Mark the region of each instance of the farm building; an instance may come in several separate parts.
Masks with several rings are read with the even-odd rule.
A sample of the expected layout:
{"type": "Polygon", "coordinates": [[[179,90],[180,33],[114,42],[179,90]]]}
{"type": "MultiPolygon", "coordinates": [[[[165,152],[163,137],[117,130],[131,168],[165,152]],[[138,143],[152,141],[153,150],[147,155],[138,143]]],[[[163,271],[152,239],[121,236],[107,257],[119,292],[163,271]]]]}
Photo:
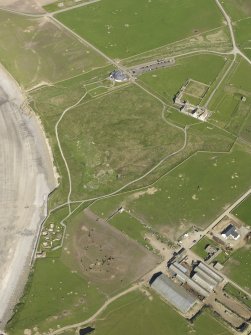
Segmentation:
{"type": "Polygon", "coordinates": [[[207,280],[211,282],[216,281],[214,282],[219,283],[223,281],[223,277],[218,274],[218,273],[214,271],[208,266],[202,262],[200,262],[198,266],[193,270],[196,272],[200,273],[205,277],[209,279],[207,280]]]}
{"type": "Polygon", "coordinates": [[[235,240],[237,240],[240,236],[240,235],[237,230],[235,226],[232,224],[228,225],[221,233],[221,236],[225,238],[225,239],[232,238],[235,240]]]}
{"type": "Polygon", "coordinates": [[[115,71],[111,72],[109,76],[111,80],[115,81],[116,82],[124,82],[128,80],[128,79],[127,75],[120,70],[113,70],[115,71]]]}
{"type": "Polygon", "coordinates": [[[162,273],[152,282],[151,286],[157,293],[183,313],[186,313],[196,302],[196,298],[187,292],[184,288],[180,286],[175,283],[164,274],[162,273]]]}

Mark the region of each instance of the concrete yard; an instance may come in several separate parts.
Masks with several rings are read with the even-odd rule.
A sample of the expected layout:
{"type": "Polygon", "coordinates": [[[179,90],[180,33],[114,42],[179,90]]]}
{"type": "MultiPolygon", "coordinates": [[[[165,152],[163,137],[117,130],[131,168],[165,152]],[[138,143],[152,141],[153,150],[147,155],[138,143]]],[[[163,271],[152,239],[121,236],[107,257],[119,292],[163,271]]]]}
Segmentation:
{"type": "Polygon", "coordinates": [[[13,78],[0,67],[0,134],[1,138],[0,157],[0,256],[0,299],[1,303],[0,314],[0,329],[3,328],[20,296],[28,276],[30,264],[41,224],[47,214],[47,195],[56,187],[56,180],[54,176],[52,162],[42,129],[33,113],[25,108],[24,99],[20,90],[13,78]]]}

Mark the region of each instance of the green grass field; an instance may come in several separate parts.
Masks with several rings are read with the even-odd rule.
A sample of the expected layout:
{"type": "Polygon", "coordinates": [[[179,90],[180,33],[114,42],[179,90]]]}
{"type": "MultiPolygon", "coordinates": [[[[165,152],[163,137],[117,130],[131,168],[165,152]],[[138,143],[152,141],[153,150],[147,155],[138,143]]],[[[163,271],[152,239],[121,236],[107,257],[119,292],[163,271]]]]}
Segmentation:
{"type": "Polygon", "coordinates": [[[221,27],[210,30],[206,32],[191,36],[181,40],[163,46],[153,50],[148,51],[126,58],[122,60],[122,64],[128,67],[131,67],[139,64],[143,64],[149,62],[153,60],[160,59],[164,57],[170,57],[185,54],[190,52],[202,50],[203,55],[205,50],[212,51],[226,52],[231,50],[232,46],[228,30],[226,26],[221,26],[221,27]]]}
{"type": "MultiPolygon", "coordinates": [[[[63,151],[71,172],[72,180],[72,199],[77,200],[108,193],[114,191],[128,182],[144,174],[165,156],[181,147],[184,140],[184,135],[182,131],[164,122],[161,117],[162,105],[142,90],[134,86],[128,86],[112,93],[91,101],[84,103],[68,112],[62,120],[59,127],[59,134],[63,151]]],[[[45,129],[53,149],[55,161],[58,167],[59,173],[63,176],[62,195],[56,192],[54,198],[55,202],[64,200],[68,183],[64,165],[60,156],[55,138],[54,125],[66,106],[64,100],[65,88],[59,93],[58,89],[54,89],[54,93],[50,89],[40,90],[33,95],[34,105],[39,116],[44,124],[45,129]]],[[[72,104],[73,97],[67,98],[68,102],[72,104]]],[[[86,91],[83,87],[82,95],[86,91]]]]}
{"type": "Polygon", "coordinates": [[[155,91],[169,103],[172,103],[175,95],[178,92],[188,79],[192,79],[198,81],[207,85],[212,85],[218,76],[221,71],[224,67],[226,61],[223,57],[219,56],[211,55],[198,55],[196,56],[191,56],[177,59],[177,62],[175,66],[169,68],[157,70],[156,71],[147,73],[141,76],[140,79],[145,85],[155,91]],[[211,64],[212,66],[210,71],[208,71],[208,64],[211,64]]]}
{"type": "Polygon", "coordinates": [[[49,332],[50,327],[55,330],[59,324],[61,326],[68,324],[78,322],[92,315],[103,303],[105,299],[103,295],[91,284],[77,273],[66,267],[58,257],[52,256],[48,258],[37,260],[30,279],[26,288],[25,294],[20,303],[16,306],[17,311],[7,326],[8,333],[18,335],[24,335],[24,329],[30,329],[31,333],[35,334],[34,327],[37,327],[37,331],[42,332],[49,332]]]}
{"type": "Polygon", "coordinates": [[[251,96],[250,92],[251,88],[251,66],[243,59],[238,58],[230,74],[224,82],[218,92],[216,93],[209,106],[210,110],[214,111],[210,120],[219,126],[224,128],[233,133],[242,137],[249,137],[248,129],[250,125],[248,118],[251,108],[251,96]],[[246,97],[246,101],[242,101],[242,97],[246,97]]]}
{"type": "Polygon", "coordinates": [[[167,304],[164,302],[150,290],[150,297],[138,291],[129,294],[121,298],[117,301],[111,304],[105,312],[101,315],[100,319],[94,325],[95,329],[95,334],[101,335],[125,335],[129,333],[132,335],[144,334],[149,335],[157,333],[160,335],[169,334],[175,335],[188,334],[192,333],[196,335],[213,335],[217,334],[228,335],[231,333],[213,317],[210,312],[206,311],[199,315],[193,323],[189,323],[183,318],[167,304]]]}
{"type": "Polygon", "coordinates": [[[22,87],[30,88],[42,82],[53,82],[65,79],[105,65],[106,61],[92,50],[88,47],[82,44],[70,35],[45,18],[38,18],[36,19],[0,11],[0,37],[1,41],[0,56],[1,62],[15,78],[19,82],[22,87]]]}
{"type": "Polygon", "coordinates": [[[224,268],[224,271],[229,277],[231,279],[243,288],[251,292],[251,275],[250,271],[251,261],[251,253],[250,251],[251,245],[250,241],[247,245],[239,249],[232,254],[230,259],[227,262],[224,268]]]}
{"type": "Polygon", "coordinates": [[[209,0],[201,6],[199,0],[192,0],[188,2],[177,0],[168,0],[164,1],[158,0],[147,2],[143,0],[134,1],[130,0],[125,3],[123,0],[106,0],[84,7],[71,10],[57,15],[56,18],[62,22],[111,57],[121,59],[183,39],[189,36],[196,36],[196,34],[216,28],[223,25],[223,19],[213,0],[209,0]]]}
{"type": "Polygon", "coordinates": [[[232,212],[237,218],[244,222],[245,225],[251,226],[251,196],[248,196],[239,206],[235,208],[232,212]]]}
{"type": "Polygon", "coordinates": [[[119,213],[113,217],[109,220],[109,223],[119,230],[124,233],[128,236],[135,240],[140,244],[148,248],[148,249],[152,249],[151,245],[147,242],[144,237],[146,233],[149,233],[149,231],[143,224],[126,212],[122,212],[124,213],[119,213]]]}
{"type": "MultiPolygon", "coordinates": [[[[240,49],[251,59],[251,19],[249,18],[244,20],[243,20],[236,23],[234,29],[235,27],[235,32],[237,40],[237,44],[240,49]]],[[[249,4],[250,9],[251,9],[251,5],[249,4]]]]}
{"type": "Polygon", "coordinates": [[[193,156],[154,184],[155,192],[149,193],[146,188],[142,190],[139,197],[137,192],[131,192],[130,194],[100,201],[93,205],[93,210],[101,215],[105,217],[122,204],[126,209],[131,211],[133,215],[145,223],[150,225],[160,232],[165,234],[170,238],[177,238],[193,224],[198,226],[204,228],[232,202],[247,189],[250,184],[250,175],[248,166],[251,162],[251,158],[250,154],[237,145],[230,154],[197,153],[193,156]]]}

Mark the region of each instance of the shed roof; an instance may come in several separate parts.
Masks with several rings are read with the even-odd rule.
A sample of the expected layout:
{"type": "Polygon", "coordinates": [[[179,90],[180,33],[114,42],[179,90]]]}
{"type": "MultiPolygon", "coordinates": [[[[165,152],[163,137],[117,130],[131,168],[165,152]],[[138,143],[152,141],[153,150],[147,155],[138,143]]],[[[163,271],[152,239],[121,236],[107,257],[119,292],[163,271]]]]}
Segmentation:
{"type": "Polygon", "coordinates": [[[163,273],[155,279],[151,286],[157,292],[166,300],[176,307],[179,310],[184,313],[185,313],[195,304],[196,300],[196,298],[187,292],[184,288],[180,286],[175,283],[164,274],[163,273]]]}

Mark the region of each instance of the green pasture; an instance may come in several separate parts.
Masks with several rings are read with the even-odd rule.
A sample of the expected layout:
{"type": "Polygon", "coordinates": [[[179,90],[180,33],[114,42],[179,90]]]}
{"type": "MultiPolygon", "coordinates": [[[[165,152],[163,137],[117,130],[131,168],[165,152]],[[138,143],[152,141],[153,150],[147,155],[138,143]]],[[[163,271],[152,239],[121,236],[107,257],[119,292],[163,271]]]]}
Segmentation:
{"type": "MultiPolygon", "coordinates": [[[[242,20],[235,23],[234,28],[237,41],[237,44],[239,47],[249,58],[251,61],[251,18],[247,18],[249,19],[242,20]]],[[[249,4],[250,10],[251,8],[251,4],[249,4]]]]}
{"type": "Polygon", "coordinates": [[[184,0],[157,0],[149,2],[144,0],[130,0],[125,2],[122,0],[107,0],[55,15],[57,19],[111,57],[121,59],[183,39],[189,36],[195,36],[199,33],[201,33],[223,25],[223,18],[214,1],[212,0],[207,1],[201,6],[200,0],[191,0],[188,2],[184,0]]]}
{"type": "Polygon", "coordinates": [[[251,262],[251,254],[250,250],[251,244],[250,241],[248,244],[241,248],[237,250],[232,254],[230,259],[227,262],[224,268],[224,271],[228,276],[231,279],[244,289],[249,291],[250,293],[251,289],[251,274],[250,270],[251,262]]]}
{"type": "Polygon", "coordinates": [[[68,179],[55,137],[55,124],[64,110],[78,101],[88,92],[81,102],[79,106],[67,112],[59,127],[59,134],[63,150],[69,165],[73,182],[73,199],[100,195],[112,191],[138,176],[146,172],[164,156],[182,146],[184,136],[181,130],[175,128],[165,123],[161,118],[162,107],[160,103],[140,89],[132,86],[124,87],[115,86],[115,88],[111,87],[111,82],[106,78],[110,71],[109,67],[56,84],[55,87],[46,87],[31,93],[32,105],[42,121],[54,154],[54,161],[60,175],[60,187],[52,195],[50,202],[54,205],[66,200],[66,196],[68,189],[68,179]],[[110,94],[90,101],[90,91],[101,85],[107,85],[110,94]]]}
{"type": "Polygon", "coordinates": [[[197,153],[152,185],[156,190],[153,194],[147,193],[147,189],[143,189],[140,196],[134,196],[136,192],[132,192],[127,195],[119,196],[120,202],[116,200],[116,197],[98,202],[94,205],[94,211],[101,212],[105,215],[109,214],[113,208],[118,208],[123,202],[123,206],[139,219],[157,229],[171,238],[177,238],[192,225],[204,228],[216,217],[223,212],[225,208],[247,190],[251,182],[249,168],[251,161],[251,155],[239,146],[235,146],[231,153],[226,154],[214,153],[197,153]]]}
{"type": "Polygon", "coordinates": [[[123,212],[117,214],[109,220],[109,223],[131,238],[135,240],[140,244],[149,249],[152,249],[151,245],[144,239],[145,234],[150,232],[145,226],[143,223],[139,222],[136,218],[132,217],[129,213],[125,212],[123,212]]]}
{"type": "Polygon", "coordinates": [[[23,335],[25,329],[31,329],[31,334],[35,334],[34,327],[37,327],[37,331],[48,333],[50,328],[56,330],[58,325],[61,326],[82,321],[92,315],[104,302],[105,298],[93,285],[87,282],[84,278],[80,277],[76,271],[74,272],[63,264],[59,258],[51,256],[47,258],[37,260],[33,269],[23,297],[20,302],[16,307],[16,312],[8,324],[6,328],[9,334],[23,335]]]}
{"type": "Polygon", "coordinates": [[[232,212],[237,218],[244,222],[245,225],[251,226],[251,196],[248,196],[239,206],[235,208],[232,212]]]}
{"type": "Polygon", "coordinates": [[[224,81],[222,85],[217,92],[209,105],[209,109],[213,111],[211,121],[233,133],[240,136],[249,138],[248,130],[250,122],[248,118],[251,110],[251,96],[250,92],[251,88],[251,66],[243,59],[238,58],[230,73],[224,81]]]}
{"type": "MultiPolygon", "coordinates": [[[[208,55],[203,54],[201,55],[192,56],[176,59],[175,66],[146,73],[139,78],[145,85],[153,90],[169,103],[172,103],[175,95],[181,88],[185,84],[187,80],[192,79],[201,82],[202,84],[211,85],[214,83],[225,64],[226,60],[222,56],[208,55]],[[210,64],[210,69],[209,71],[208,64],[210,64]]],[[[193,102],[193,97],[189,98],[187,95],[187,100],[193,102]]],[[[191,93],[193,91],[188,91],[191,93]]]]}
{"type": "Polygon", "coordinates": [[[169,334],[176,335],[180,335],[192,333],[196,335],[213,335],[218,334],[225,335],[229,335],[230,333],[224,326],[207,311],[203,311],[203,313],[197,317],[193,323],[189,323],[186,319],[181,316],[150,290],[150,297],[138,291],[130,293],[111,304],[103,313],[98,321],[93,325],[95,328],[95,334],[100,335],[114,335],[116,334],[125,335],[129,333],[132,335],[144,334],[149,335],[156,333],[156,328],[159,335],[169,334]]]}
{"type": "MultiPolygon", "coordinates": [[[[164,122],[161,117],[162,105],[142,90],[134,86],[128,86],[112,93],[91,101],[83,101],[80,105],[66,113],[59,126],[59,135],[62,147],[71,172],[72,180],[72,199],[78,200],[109,193],[124,185],[128,182],[144,174],[162,158],[182,146],[184,138],[182,131],[164,122]]],[[[54,158],[59,164],[59,170],[64,169],[61,158],[56,147],[54,129],[53,125],[60,115],[58,107],[50,106],[50,100],[47,100],[48,107],[41,108],[44,104],[36,105],[38,113],[44,123],[45,128],[54,150],[54,158]]]]}
{"type": "Polygon", "coordinates": [[[0,11],[0,37],[1,41],[0,56],[1,62],[20,84],[23,88],[30,88],[43,82],[47,82],[52,83],[59,80],[65,79],[101,66],[105,65],[106,61],[100,56],[87,46],[80,43],[77,39],[58,27],[53,23],[45,18],[36,18],[13,14],[8,12],[0,11]]]}
{"type": "Polygon", "coordinates": [[[122,64],[127,67],[130,67],[150,62],[159,59],[167,57],[173,57],[191,52],[197,52],[201,49],[202,54],[206,54],[204,50],[211,51],[226,52],[232,50],[231,37],[230,39],[229,31],[227,26],[223,26],[210,30],[200,34],[191,36],[181,40],[176,41],[167,45],[165,45],[156,49],[147,51],[124,59],[122,60],[122,64]]]}

